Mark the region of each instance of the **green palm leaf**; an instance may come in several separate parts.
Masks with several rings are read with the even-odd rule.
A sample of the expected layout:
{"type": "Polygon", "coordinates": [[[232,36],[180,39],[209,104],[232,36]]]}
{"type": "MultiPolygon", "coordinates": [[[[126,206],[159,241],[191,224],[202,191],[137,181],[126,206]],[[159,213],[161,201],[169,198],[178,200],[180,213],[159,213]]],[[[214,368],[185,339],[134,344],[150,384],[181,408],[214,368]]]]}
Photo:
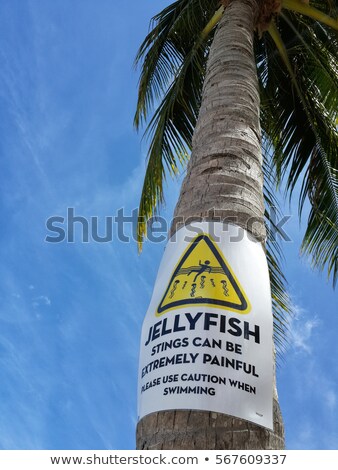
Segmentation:
{"type": "MultiPolygon", "coordinates": [[[[338,81],[336,65],[337,49],[334,50],[335,39],[330,41],[330,52],[325,47],[325,43],[316,36],[314,29],[318,29],[318,24],[311,24],[307,19],[298,19],[296,15],[284,13],[279,21],[279,47],[280,57],[274,54],[275,44],[265,38],[267,55],[266,59],[265,84],[262,113],[265,131],[274,148],[274,157],[280,181],[285,176],[287,188],[291,195],[299,178],[302,179],[299,208],[301,214],[306,196],[310,199],[311,210],[305,235],[302,246],[304,252],[311,255],[313,265],[322,269],[327,266],[329,276],[332,275],[333,283],[337,281],[337,234],[338,220],[337,163],[338,135],[336,129],[338,90],[338,81]]],[[[327,31],[325,42],[331,34],[327,31]]]]}
{"type": "MultiPolygon", "coordinates": [[[[279,245],[272,236],[278,228],[273,226],[268,207],[276,205],[275,186],[284,179],[291,197],[298,181],[301,181],[300,214],[307,196],[311,204],[311,210],[302,247],[303,251],[311,256],[315,266],[326,269],[336,282],[338,272],[337,257],[338,220],[337,189],[337,153],[338,145],[336,128],[337,116],[337,38],[332,29],[307,16],[305,9],[296,14],[287,9],[277,21],[278,35],[284,45],[280,48],[268,33],[255,39],[256,62],[261,94],[261,122],[264,145],[263,151],[264,163],[266,215],[268,229],[267,258],[270,272],[276,344],[282,347],[285,341],[290,303],[286,291],[286,281],[281,269],[282,253],[279,245]]],[[[221,13],[218,0],[178,0],[154,17],[151,30],[139,50],[136,61],[142,64],[135,124],[138,129],[153,113],[145,133],[150,140],[147,169],[139,209],[138,241],[140,249],[147,230],[147,221],[158,209],[163,200],[163,185],[166,173],[176,175],[187,163],[191,146],[192,137],[198,114],[207,59],[216,24],[221,13]]],[[[312,7],[336,18],[331,1],[317,0],[311,3],[312,18],[317,14],[312,7]]],[[[287,0],[288,9],[294,0],[287,0]]]]}
{"type": "Polygon", "coordinates": [[[135,124],[138,129],[142,120],[146,119],[150,108],[161,99],[161,101],[144,133],[150,137],[147,168],[139,208],[138,243],[140,249],[147,230],[147,221],[163,201],[163,183],[165,179],[166,168],[172,176],[178,173],[180,164],[184,164],[187,160],[199,108],[207,53],[210,43],[205,31],[210,31],[210,21],[213,26],[215,14],[219,16],[218,1],[194,1],[181,0],[166,8],[154,18],[156,25],[148,35],[141,47],[137,56],[137,63],[144,57],[139,88],[139,96],[135,118],[135,124]],[[168,50],[174,55],[172,62],[168,50]]]}

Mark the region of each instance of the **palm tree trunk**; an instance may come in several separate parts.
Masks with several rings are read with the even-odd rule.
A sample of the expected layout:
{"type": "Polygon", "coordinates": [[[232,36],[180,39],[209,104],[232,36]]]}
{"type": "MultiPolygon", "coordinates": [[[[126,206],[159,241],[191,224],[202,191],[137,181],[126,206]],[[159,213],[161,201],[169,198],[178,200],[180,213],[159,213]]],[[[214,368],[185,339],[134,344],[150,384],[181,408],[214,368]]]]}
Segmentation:
{"type": "MultiPolygon", "coordinates": [[[[193,220],[229,220],[248,230],[261,242],[265,241],[262,162],[259,116],[259,95],[256,68],[253,52],[253,31],[258,8],[257,0],[233,0],[226,9],[215,35],[209,56],[199,116],[193,140],[192,154],[175,213],[175,222],[171,230],[171,235],[182,225],[193,220]]],[[[284,430],[275,388],[274,399],[274,431],[270,431],[255,424],[219,413],[203,411],[183,410],[164,411],[147,415],[137,425],[137,449],[280,449],[284,447],[284,430]]]]}

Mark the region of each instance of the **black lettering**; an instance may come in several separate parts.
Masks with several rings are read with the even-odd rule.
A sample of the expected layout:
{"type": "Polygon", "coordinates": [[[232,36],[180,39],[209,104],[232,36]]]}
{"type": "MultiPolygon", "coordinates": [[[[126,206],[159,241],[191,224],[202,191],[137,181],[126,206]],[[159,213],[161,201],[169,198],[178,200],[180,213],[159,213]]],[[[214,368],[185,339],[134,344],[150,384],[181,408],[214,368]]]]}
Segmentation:
{"type": "Polygon", "coordinates": [[[232,330],[230,329],[228,330],[229,334],[233,335],[234,336],[241,336],[242,334],[242,330],[240,327],[241,320],[240,320],[236,318],[230,318],[229,323],[229,325],[233,328],[232,330]]]}
{"type": "Polygon", "coordinates": [[[245,321],[244,324],[244,338],[248,340],[251,334],[255,339],[255,342],[259,344],[260,344],[260,330],[258,325],[255,325],[254,327],[254,331],[250,331],[250,325],[249,323],[245,321]]]}
{"type": "Polygon", "coordinates": [[[195,330],[195,327],[196,323],[199,319],[203,313],[204,312],[199,312],[194,316],[196,317],[191,317],[193,316],[189,313],[186,313],[185,315],[188,320],[190,324],[190,330],[195,330]]]}
{"type": "Polygon", "coordinates": [[[162,329],[161,336],[171,333],[173,331],[170,329],[166,329],[167,322],[167,318],[164,318],[163,321],[162,325],[162,329]]]}
{"type": "Polygon", "coordinates": [[[179,331],[183,331],[187,328],[184,326],[179,326],[180,315],[176,315],[174,320],[174,324],[173,331],[175,332],[179,331]]]}
{"type": "Polygon", "coordinates": [[[152,340],[154,340],[160,337],[161,333],[160,332],[160,328],[161,322],[162,321],[158,322],[153,326],[153,331],[152,340]]]}
{"type": "Polygon", "coordinates": [[[209,330],[210,328],[210,326],[217,326],[217,324],[216,322],[211,320],[211,318],[218,318],[218,315],[214,313],[207,313],[206,311],[205,315],[204,324],[204,328],[205,330],[209,330]]]}
{"type": "Polygon", "coordinates": [[[153,327],[151,326],[149,330],[149,333],[147,341],[145,342],[145,346],[147,346],[151,340],[152,331],[153,327]]]}

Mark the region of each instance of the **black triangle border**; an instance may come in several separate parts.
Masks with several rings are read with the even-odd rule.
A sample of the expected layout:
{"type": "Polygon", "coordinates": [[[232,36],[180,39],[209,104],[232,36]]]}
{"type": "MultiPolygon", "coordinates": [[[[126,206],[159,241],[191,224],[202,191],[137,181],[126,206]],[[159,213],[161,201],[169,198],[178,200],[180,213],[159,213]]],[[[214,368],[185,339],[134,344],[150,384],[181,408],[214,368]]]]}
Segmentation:
{"type": "Polygon", "coordinates": [[[248,304],[242,292],[227,265],[214,245],[207,234],[203,234],[196,237],[196,238],[191,244],[177,266],[172,275],[167,288],[157,309],[157,313],[160,314],[167,310],[184,305],[206,305],[204,304],[226,307],[230,308],[233,310],[244,311],[248,308],[248,304]],[[209,247],[226,274],[241,302],[240,305],[227,301],[206,298],[204,299],[199,299],[181,300],[172,302],[161,308],[161,306],[169,290],[170,286],[178,271],[190,254],[203,239],[209,247]]]}

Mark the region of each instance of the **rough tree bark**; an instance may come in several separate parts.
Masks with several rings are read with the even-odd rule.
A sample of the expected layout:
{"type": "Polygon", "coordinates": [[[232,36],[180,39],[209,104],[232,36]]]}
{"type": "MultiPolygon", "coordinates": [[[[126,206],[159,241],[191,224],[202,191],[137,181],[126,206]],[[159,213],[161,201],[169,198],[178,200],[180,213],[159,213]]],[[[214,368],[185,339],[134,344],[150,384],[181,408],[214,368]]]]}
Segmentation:
{"type": "MultiPolygon", "coordinates": [[[[233,0],[226,9],[215,34],[208,61],[199,116],[193,139],[192,153],[175,212],[176,223],[172,227],[171,234],[189,220],[229,220],[246,229],[261,243],[265,241],[261,140],[259,117],[259,95],[256,68],[253,52],[253,33],[258,7],[257,0],[233,0]]],[[[137,425],[137,449],[280,449],[284,447],[284,430],[276,390],[274,386],[274,432],[270,431],[252,423],[219,413],[190,410],[175,410],[153,413],[143,418],[137,425]]]]}

